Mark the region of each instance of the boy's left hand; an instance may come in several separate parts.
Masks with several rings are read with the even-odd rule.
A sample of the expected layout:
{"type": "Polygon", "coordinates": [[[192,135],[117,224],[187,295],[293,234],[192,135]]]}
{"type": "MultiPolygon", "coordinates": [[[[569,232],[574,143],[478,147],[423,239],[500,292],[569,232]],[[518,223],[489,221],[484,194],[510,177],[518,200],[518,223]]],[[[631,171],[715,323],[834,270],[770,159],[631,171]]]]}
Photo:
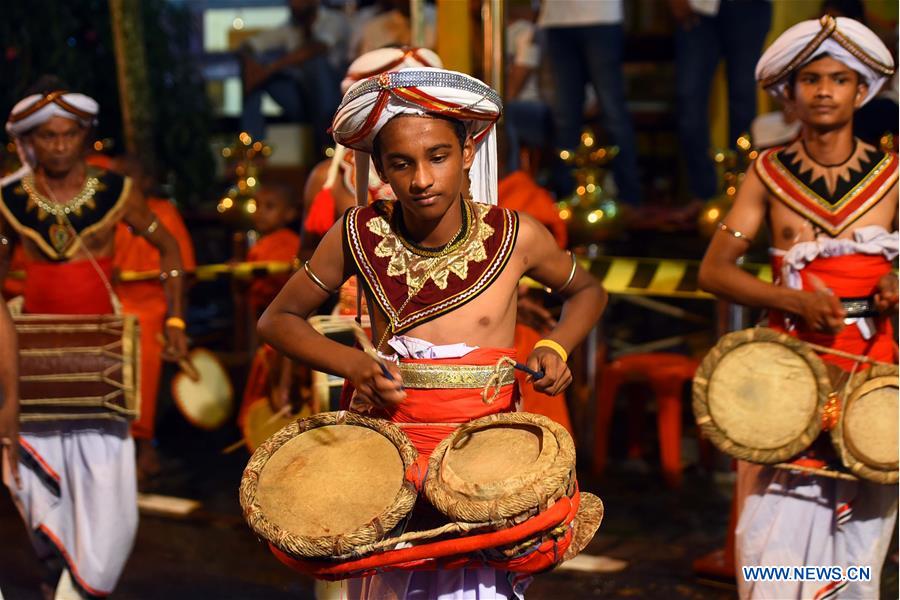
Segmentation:
{"type": "Polygon", "coordinates": [[[888,273],[881,278],[878,284],[876,293],[874,297],[874,301],[876,308],[879,312],[887,312],[896,309],[898,302],[898,276],[892,273],[888,273]]]}
{"type": "Polygon", "coordinates": [[[550,348],[541,347],[533,350],[527,360],[526,365],[536,371],[541,371],[545,374],[540,380],[532,380],[535,390],[549,396],[555,396],[566,390],[573,380],[570,370],[559,354],[550,348]]]}

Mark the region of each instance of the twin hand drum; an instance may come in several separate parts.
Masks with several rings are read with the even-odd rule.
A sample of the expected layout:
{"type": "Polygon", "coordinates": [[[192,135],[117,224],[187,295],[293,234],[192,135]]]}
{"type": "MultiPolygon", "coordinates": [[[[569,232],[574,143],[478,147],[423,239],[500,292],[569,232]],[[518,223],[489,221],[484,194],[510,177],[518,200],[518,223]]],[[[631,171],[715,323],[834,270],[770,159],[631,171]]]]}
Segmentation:
{"type": "Polygon", "coordinates": [[[602,519],[603,506],[598,497],[577,491],[574,444],[565,429],[546,417],[527,413],[504,413],[487,416],[460,426],[439,444],[426,463],[399,426],[388,421],[342,411],[318,414],[287,425],[259,447],[249,461],[240,485],[240,499],[247,522],[258,535],[267,540],[278,558],[294,568],[328,580],[356,577],[393,569],[422,569],[490,566],[522,573],[538,573],[574,556],[591,540],[602,519]]]}
{"type": "Polygon", "coordinates": [[[818,474],[848,478],[856,477],[882,484],[895,484],[898,480],[898,366],[878,363],[866,368],[857,368],[845,385],[836,385],[835,374],[805,342],[768,328],[754,328],[728,334],[708,353],[695,375],[693,389],[693,410],[703,435],[724,452],[742,460],[788,468],[795,466],[784,463],[806,450],[823,431],[828,431],[834,448],[844,470],[818,469],[818,474]]]}

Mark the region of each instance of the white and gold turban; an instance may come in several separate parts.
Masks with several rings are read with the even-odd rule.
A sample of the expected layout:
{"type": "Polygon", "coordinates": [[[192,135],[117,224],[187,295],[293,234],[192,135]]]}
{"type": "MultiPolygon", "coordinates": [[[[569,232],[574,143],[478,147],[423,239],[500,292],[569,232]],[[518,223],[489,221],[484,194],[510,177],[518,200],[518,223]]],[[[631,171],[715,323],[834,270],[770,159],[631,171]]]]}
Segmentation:
{"type": "Polygon", "coordinates": [[[756,78],[769,93],[777,97],[782,96],[792,73],[812,60],[826,54],[855,71],[861,76],[868,86],[868,93],[862,104],[865,104],[875,96],[886,79],[894,73],[894,62],[890,52],[881,40],[869,29],[857,21],[843,17],[836,18],[827,15],[818,19],[808,20],[793,26],[780,35],[762,55],[756,66],[756,78]]]}
{"type": "Polygon", "coordinates": [[[45,95],[39,94],[31,95],[18,102],[13,108],[6,124],[6,131],[13,137],[20,137],[24,134],[54,117],[59,116],[77,121],[86,127],[95,123],[99,108],[98,102],[83,94],[61,91],[55,91],[45,95]]]}
{"type": "Polygon", "coordinates": [[[497,92],[479,80],[462,73],[434,68],[409,68],[385,73],[359,81],[348,90],[333,120],[332,131],[336,142],[365,154],[356,156],[357,178],[356,188],[358,200],[365,203],[360,196],[367,189],[368,169],[362,165],[367,164],[374,140],[386,123],[398,115],[438,115],[462,121],[475,143],[475,156],[469,174],[471,192],[474,200],[489,204],[497,204],[497,158],[495,125],[502,111],[502,102],[497,92]]]}
{"type": "Polygon", "coordinates": [[[398,48],[380,48],[366,53],[360,56],[351,63],[341,84],[341,93],[346,93],[353,84],[363,79],[388,71],[406,68],[427,67],[442,68],[443,64],[438,55],[430,49],[414,47],[402,47],[398,48]]]}
{"type": "MultiPolygon", "coordinates": [[[[430,67],[443,68],[443,63],[436,53],[426,48],[410,47],[400,48],[382,48],[370,51],[360,56],[351,63],[341,84],[341,93],[346,93],[353,84],[360,80],[380,74],[386,71],[416,67],[430,67]]],[[[330,189],[335,184],[347,150],[343,145],[337,144],[326,176],[326,180],[323,187],[330,189]]],[[[379,189],[378,197],[394,197],[388,186],[381,186],[379,181],[376,189],[379,189]]],[[[347,182],[348,189],[355,190],[355,179],[347,182]]],[[[368,180],[373,181],[371,173],[368,180]]]]}

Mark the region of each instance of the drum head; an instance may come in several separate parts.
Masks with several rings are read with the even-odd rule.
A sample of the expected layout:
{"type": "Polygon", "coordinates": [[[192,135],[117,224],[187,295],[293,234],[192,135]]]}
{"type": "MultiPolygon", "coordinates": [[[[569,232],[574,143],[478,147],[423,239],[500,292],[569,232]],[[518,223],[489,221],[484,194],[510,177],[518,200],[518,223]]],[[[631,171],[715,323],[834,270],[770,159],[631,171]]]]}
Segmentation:
{"type": "Polygon", "coordinates": [[[725,335],[708,354],[695,375],[693,392],[695,417],[703,432],[720,450],[741,459],[762,463],[773,463],[785,460],[809,446],[821,429],[821,410],[831,388],[825,364],[801,341],[769,329],[756,328],[725,335]]]}
{"type": "Polygon", "coordinates": [[[446,515],[457,521],[478,522],[532,515],[550,503],[571,492],[574,473],[574,444],[565,429],[546,417],[529,413],[504,413],[477,419],[462,426],[438,445],[430,459],[425,491],[429,501],[446,515]]]}
{"type": "Polygon", "coordinates": [[[284,552],[299,558],[326,558],[356,552],[387,535],[410,513],[416,497],[414,487],[405,483],[405,471],[415,462],[417,455],[413,446],[399,428],[384,420],[371,419],[346,412],[320,414],[294,422],[278,432],[258,448],[249,462],[241,483],[241,502],[246,518],[253,529],[284,552]]]}
{"type": "Polygon", "coordinates": [[[880,483],[896,483],[898,479],[898,419],[900,415],[898,408],[898,372],[897,366],[877,365],[855,377],[845,400],[839,425],[832,433],[832,439],[845,466],[860,477],[880,483]]]}
{"type": "Polygon", "coordinates": [[[183,371],[176,374],[172,381],[172,394],[178,409],[191,424],[204,430],[215,430],[225,424],[232,414],[234,407],[232,386],[227,372],[213,353],[205,349],[200,348],[192,350],[188,358],[200,377],[198,381],[194,381],[183,371]]]}
{"type": "Polygon", "coordinates": [[[396,447],[380,433],[367,428],[344,425],[335,425],[316,428],[305,432],[284,444],[272,455],[261,473],[258,490],[260,507],[274,524],[302,536],[333,536],[351,532],[381,515],[392,504],[405,476],[403,463],[396,447]]]}

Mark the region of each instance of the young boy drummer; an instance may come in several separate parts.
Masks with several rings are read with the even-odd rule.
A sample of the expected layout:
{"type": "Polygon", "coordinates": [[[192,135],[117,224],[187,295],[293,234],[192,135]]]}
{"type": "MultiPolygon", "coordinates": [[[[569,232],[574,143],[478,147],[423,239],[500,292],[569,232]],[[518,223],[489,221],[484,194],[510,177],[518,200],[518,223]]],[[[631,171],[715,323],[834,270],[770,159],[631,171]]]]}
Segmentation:
{"type": "MultiPolygon", "coordinates": [[[[391,186],[397,199],[350,210],[324,237],[310,261],[286,285],[259,321],[260,336],[284,353],[317,369],[344,377],[356,389],[352,406],[368,406],[373,414],[404,423],[460,423],[489,414],[516,410],[514,385],[504,385],[494,403],[483,403],[480,391],[502,357],[512,357],[518,282],[525,274],[558,291],[567,301],[557,327],[534,347],[526,366],[543,374],[534,387],[553,396],[572,383],[566,355],[579,344],[599,318],[607,301],[604,289],[559,248],[545,227],[529,217],[496,207],[497,172],[494,127],[501,110],[500,98],[492,88],[466,75],[440,69],[412,68],[383,74],[359,82],[347,92],[333,122],[335,141],[359,152],[356,159],[366,162],[370,153],[380,177],[391,186]],[[352,275],[359,276],[371,312],[373,341],[385,360],[378,362],[369,355],[324,338],[304,320],[352,275]],[[484,366],[485,381],[475,389],[449,389],[436,380],[422,390],[404,384],[404,359],[433,359],[434,364],[484,366]]],[[[478,592],[478,598],[509,598],[515,595],[510,574],[488,569],[462,569],[455,571],[390,573],[351,583],[351,595],[372,598],[478,592]]],[[[429,454],[454,426],[403,427],[421,454],[429,454]]],[[[357,173],[368,174],[368,168],[358,162],[357,173]]],[[[444,377],[455,373],[448,365],[444,377]]],[[[366,191],[365,181],[355,187],[366,191]]]]}
{"type": "MultiPolygon", "coordinates": [[[[758,61],[756,77],[767,90],[791,106],[803,124],[797,141],[762,152],[746,175],[732,210],[715,234],[700,269],[701,286],[730,301],[770,309],[770,326],[790,332],[806,341],[885,362],[895,362],[894,339],[888,313],[897,311],[897,276],[891,273],[891,262],[897,255],[897,156],[877,149],[852,136],[853,112],[871,99],[894,69],[890,52],[870,30],[852,19],[826,17],[797,24],[779,37],[758,61]],[[769,225],[776,285],[762,283],[735,265],[766,219],[769,225]]],[[[746,581],[740,571],[737,575],[740,597],[793,598],[878,597],[879,573],[893,532],[897,509],[897,488],[889,485],[829,479],[739,461],[737,490],[740,514],[736,530],[736,557],[739,566],[871,566],[870,582],[828,581],[746,581]]],[[[834,452],[819,439],[807,460],[828,462],[834,452]]],[[[848,372],[854,368],[854,361],[824,353],[822,359],[848,372]]]]}

